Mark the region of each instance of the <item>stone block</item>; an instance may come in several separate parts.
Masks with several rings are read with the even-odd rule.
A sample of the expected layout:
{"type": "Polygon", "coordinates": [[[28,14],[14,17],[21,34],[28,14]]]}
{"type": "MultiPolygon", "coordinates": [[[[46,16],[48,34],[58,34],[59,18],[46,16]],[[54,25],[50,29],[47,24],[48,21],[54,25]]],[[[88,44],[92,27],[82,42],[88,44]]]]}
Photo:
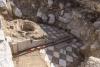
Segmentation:
{"type": "Polygon", "coordinates": [[[49,46],[51,47],[47,47],[48,50],[54,51],[54,46],[49,46]]]}
{"type": "Polygon", "coordinates": [[[1,42],[3,40],[5,40],[4,33],[1,28],[0,30],[0,38],[1,42]]]}
{"type": "Polygon", "coordinates": [[[53,0],[48,0],[48,6],[51,7],[52,7],[53,3],[53,0]]]}
{"type": "Polygon", "coordinates": [[[5,8],[7,8],[7,5],[6,0],[0,0],[0,7],[4,9],[5,8]]]}
{"type": "Polygon", "coordinates": [[[15,53],[19,51],[23,51],[24,50],[32,47],[32,44],[30,40],[24,40],[20,42],[15,43],[17,42],[12,43],[14,42],[12,42],[10,45],[13,53],[15,53]]]}
{"type": "Polygon", "coordinates": [[[54,24],[55,20],[55,15],[51,14],[49,14],[48,17],[49,18],[48,23],[50,24],[54,24]]]}
{"type": "Polygon", "coordinates": [[[49,63],[50,65],[52,58],[53,57],[46,55],[45,55],[45,59],[46,63],[49,63]]]}
{"type": "Polygon", "coordinates": [[[14,15],[18,17],[22,17],[22,13],[20,9],[16,7],[15,8],[13,11],[14,15]]]}
{"type": "Polygon", "coordinates": [[[98,42],[97,41],[93,43],[90,47],[91,52],[98,50],[100,50],[100,46],[98,42]]]}
{"type": "Polygon", "coordinates": [[[96,29],[100,29],[100,21],[95,21],[97,22],[93,22],[95,23],[93,24],[96,29]]]}
{"type": "Polygon", "coordinates": [[[71,33],[78,37],[80,37],[80,32],[77,30],[71,30],[71,33]]]}
{"type": "Polygon", "coordinates": [[[51,67],[56,67],[53,62],[52,64],[51,62],[51,67]]]}
{"type": "Polygon", "coordinates": [[[66,47],[66,51],[72,52],[72,47],[68,46],[70,47],[66,47]]]}
{"type": "Polygon", "coordinates": [[[59,56],[59,52],[54,51],[54,54],[53,55],[57,58],[59,58],[60,54],[59,56]]]}
{"type": "Polygon", "coordinates": [[[60,59],[59,62],[60,65],[64,67],[66,67],[66,61],[62,59],[60,59]]]}
{"type": "Polygon", "coordinates": [[[72,56],[66,55],[66,60],[69,62],[73,62],[73,57],[72,56]]]}

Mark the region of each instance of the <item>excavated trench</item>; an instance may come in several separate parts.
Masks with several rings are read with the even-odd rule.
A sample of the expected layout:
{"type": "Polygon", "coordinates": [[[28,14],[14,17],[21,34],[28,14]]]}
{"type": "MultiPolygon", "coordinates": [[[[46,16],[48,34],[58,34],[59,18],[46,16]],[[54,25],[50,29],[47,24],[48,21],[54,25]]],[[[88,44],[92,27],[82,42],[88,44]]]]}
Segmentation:
{"type": "MultiPolygon", "coordinates": [[[[92,67],[100,67],[100,56],[99,52],[100,47],[99,43],[100,37],[100,31],[99,33],[100,27],[100,20],[99,3],[98,1],[94,1],[86,0],[88,1],[78,0],[8,0],[7,3],[7,9],[1,13],[4,18],[4,24],[3,22],[4,27],[5,28],[3,28],[6,35],[7,36],[11,38],[9,43],[12,50],[13,55],[17,58],[23,59],[27,57],[24,56],[27,56],[31,62],[27,61],[25,61],[26,63],[26,67],[34,67],[34,64],[32,64],[32,60],[34,51],[38,50],[40,51],[35,54],[39,53],[38,56],[41,56],[45,63],[48,67],[92,67]],[[90,56],[94,56],[95,57],[90,57],[90,56]]],[[[21,67],[21,65],[18,66],[16,65],[17,67],[21,67]]],[[[23,60],[20,64],[24,62],[23,60]]],[[[19,63],[21,60],[18,61],[19,63]]],[[[39,67],[43,67],[42,66],[39,66],[39,67]]],[[[16,63],[17,63],[17,61],[16,59],[16,63]]],[[[25,66],[25,64],[22,65],[25,66]]],[[[44,67],[46,67],[47,66],[43,66],[44,67]]]]}

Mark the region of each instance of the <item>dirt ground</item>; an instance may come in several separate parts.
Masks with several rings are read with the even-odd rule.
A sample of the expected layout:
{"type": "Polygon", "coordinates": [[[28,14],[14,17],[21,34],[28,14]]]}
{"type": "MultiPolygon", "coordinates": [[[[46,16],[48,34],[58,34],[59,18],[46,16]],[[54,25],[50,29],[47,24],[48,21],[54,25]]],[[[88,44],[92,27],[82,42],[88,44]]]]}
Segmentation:
{"type": "Polygon", "coordinates": [[[47,67],[47,66],[40,56],[39,51],[34,51],[36,52],[29,53],[25,55],[15,58],[13,58],[15,67],[47,67]]]}

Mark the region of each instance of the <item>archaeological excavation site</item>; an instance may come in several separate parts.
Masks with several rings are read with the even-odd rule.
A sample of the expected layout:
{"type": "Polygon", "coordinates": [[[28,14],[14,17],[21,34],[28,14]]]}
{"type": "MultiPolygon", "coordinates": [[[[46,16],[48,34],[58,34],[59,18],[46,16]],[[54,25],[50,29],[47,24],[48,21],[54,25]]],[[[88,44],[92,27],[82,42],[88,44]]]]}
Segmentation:
{"type": "Polygon", "coordinates": [[[100,67],[100,1],[98,0],[0,0],[0,67],[100,67]]]}

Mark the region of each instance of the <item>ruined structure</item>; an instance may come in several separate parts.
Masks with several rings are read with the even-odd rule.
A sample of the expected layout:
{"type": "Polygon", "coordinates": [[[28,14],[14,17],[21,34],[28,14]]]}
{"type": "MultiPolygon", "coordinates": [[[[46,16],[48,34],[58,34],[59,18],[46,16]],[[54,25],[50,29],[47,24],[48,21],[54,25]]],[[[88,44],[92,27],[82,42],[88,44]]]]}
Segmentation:
{"type": "MultiPolygon", "coordinates": [[[[100,36],[99,28],[100,24],[100,12],[99,1],[95,0],[52,0],[8,0],[6,5],[7,7],[5,11],[1,12],[5,19],[3,24],[5,25],[4,30],[6,35],[12,38],[11,39],[10,45],[13,53],[16,54],[20,53],[26,50],[28,50],[32,48],[40,49],[41,56],[45,61],[47,63],[48,67],[85,67],[84,62],[82,66],[82,63],[85,59],[86,58],[94,59],[94,57],[90,57],[92,55],[100,57],[100,52],[99,54],[100,46],[99,44],[100,36]]],[[[100,63],[97,61],[100,59],[97,59],[95,65],[95,66],[91,65],[91,67],[98,67],[100,66],[100,63]],[[96,66],[96,64],[97,64],[99,65],[96,66]]]]}

